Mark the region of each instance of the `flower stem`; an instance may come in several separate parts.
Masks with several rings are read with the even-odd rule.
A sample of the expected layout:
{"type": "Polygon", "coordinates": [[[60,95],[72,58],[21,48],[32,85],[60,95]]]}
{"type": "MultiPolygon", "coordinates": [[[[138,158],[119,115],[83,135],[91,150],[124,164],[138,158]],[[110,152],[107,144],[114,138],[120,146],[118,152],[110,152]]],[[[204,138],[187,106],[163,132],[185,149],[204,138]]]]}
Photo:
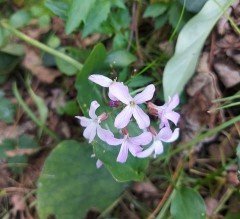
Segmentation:
{"type": "Polygon", "coordinates": [[[81,70],[83,65],[74,59],[67,55],[61,52],[51,48],[40,42],[36,40],[31,38],[20,31],[19,31],[8,23],[6,21],[2,20],[1,22],[0,20],[0,25],[7,30],[16,36],[20,39],[48,53],[65,61],[77,68],[79,70],[81,70]]]}

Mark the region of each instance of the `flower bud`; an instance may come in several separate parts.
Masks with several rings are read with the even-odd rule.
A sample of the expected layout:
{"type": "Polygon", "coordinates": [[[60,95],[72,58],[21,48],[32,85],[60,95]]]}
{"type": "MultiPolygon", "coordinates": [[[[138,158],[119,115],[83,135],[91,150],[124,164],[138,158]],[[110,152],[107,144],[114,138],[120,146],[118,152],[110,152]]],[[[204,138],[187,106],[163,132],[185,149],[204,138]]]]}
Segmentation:
{"type": "Polygon", "coordinates": [[[151,102],[148,102],[147,104],[148,110],[150,115],[158,116],[158,113],[157,106],[151,102]]]}
{"type": "Polygon", "coordinates": [[[151,125],[148,129],[150,133],[151,132],[155,137],[157,134],[157,133],[156,129],[152,126],[151,125]]]}
{"type": "Polygon", "coordinates": [[[113,108],[116,107],[118,107],[120,105],[120,101],[116,101],[110,100],[109,102],[109,106],[113,108]]]}
{"type": "Polygon", "coordinates": [[[126,128],[124,128],[121,130],[123,135],[128,135],[129,133],[128,134],[128,129],[126,128]]]}
{"type": "Polygon", "coordinates": [[[98,120],[101,122],[107,120],[108,116],[108,114],[104,112],[105,113],[102,113],[99,117],[98,115],[98,120]]]}

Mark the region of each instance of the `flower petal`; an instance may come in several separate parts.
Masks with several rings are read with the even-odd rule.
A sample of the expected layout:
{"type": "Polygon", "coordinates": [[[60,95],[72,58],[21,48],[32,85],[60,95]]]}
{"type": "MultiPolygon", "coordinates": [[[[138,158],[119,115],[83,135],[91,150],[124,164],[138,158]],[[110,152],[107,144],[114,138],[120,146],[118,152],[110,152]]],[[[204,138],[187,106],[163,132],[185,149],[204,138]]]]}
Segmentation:
{"type": "Polygon", "coordinates": [[[149,127],[150,123],[150,119],[148,115],[137,105],[135,105],[135,107],[133,109],[133,115],[136,120],[137,123],[140,129],[143,129],[149,127]]]}
{"type": "Polygon", "coordinates": [[[170,125],[167,119],[163,116],[160,118],[160,123],[159,127],[160,129],[164,127],[165,126],[166,127],[170,127],[170,125]]]}
{"type": "Polygon", "coordinates": [[[169,127],[165,127],[163,128],[162,128],[156,137],[158,139],[161,141],[168,142],[172,142],[176,140],[179,136],[179,128],[176,128],[173,133],[172,131],[169,127]]]}
{"type": "Polygon", "coordinates": [[[98,169],[102,167],[103,166],[103,162],[102,161],[98,159],[96,163],[96,166],[98,169]]]}
{"type": "Polygon", "coordinates": [[[143,103],[152,99],[155,91],[155,87],[152,83],[151,85],[148,85],[142,92],[138,94],[134,97],[134,101],[138,104],[139,104],[143,103]]]}
{"type": "Polygon", "coordinates": [[[137,154],[143,150],[142,147],[141,147],[138,145],[131,144],[131,142],[127,142],[128,146],[128,148],[130,152],[134,157],[138,155],[137,154]]]}
{"type": "Polygon", "coordinates": [[[158,140],[155,140],[153,144],[154,148],[154,153],[155,151],[154,156],[154,158],[158,155],[162,154],[164,150],[162,142],[158,140]]]}
{"type": "Polygon", "coordinates": [[[161,129],[157,135],[156,138],[160,140],[160,141],[164,141],[165,142],[169,139],[170,139],[172,135],[172,131],[169,127],[165,127],[161,129]]]}
{"type": "Polygon", "coordinates": [[[171,137],[165,142],[173,142],[177,140],[179,136],[179,133],[180,129],[178,128],[176,128],[172,134],[171,137]]]}
{"type": "Polygon", "coordinates": [[[172,110],[178,106],[180,101],[179,102],[179,97],[177,94],[175,95],[171,98],[169,98],[169,101],[167,105],[168,105],[167,108],[167,110],[171,111],[172,110]]]}
{"type": "Polygon", "coordinates": [[[103,87],[109,87],[113,81],[107,77],[102,75],[96,74],[92,74],[94,75],[90,75],[88,79],[93,82],[103,87]]]}
{"type": "Polygon", "coordinates": [[[81,116],[76,116],[74,117],[80,120],[80,124],[82,127],[86,127],[93,121],[91,119],[81,116]]]}
{"type": "Polygon", "coordinates": [[[166,116],[164,117],[171,121],[172,121],[176,126],[180,118],[180,114],[176,112],[172,111],[171,112],[167,112],[164,116],[166,116]]]}
{"type": "Polygon", "coordinates": [[[90,107],[89,111],[89,115],[92,119],[96,119],[97,117],[96,113],[95,113],[97,108],[100,106],[98,102],[96,101],[92,101],[90,107]]]}
{"type": "Polygon", "coordinates": [[[91,143],[95,137],[96,135],[97,128],[97,124],[93,122],[89,124],[84,131],[83,134],[84,137],[89,140],[89,143],[91,143]]]}
{"type": "Polygon", "coordinates": [[[142,151],[138,153],[137,152],[137,157],[140,158],[144,158],[148,157],[152,155],[154,151],[154,146],[152,143],[152,145],[143,151],[142,151]]]}
{"type": "Polygon", "coordinates": [[[129,139],[132,144],[137,145],[145,145],[149,144],[152,140],[152,134],[149,132],[145,132],[143,133],[138,136],[134,137],[130,137],[129,139]]]}
{"type": "Polygon", "coordinates": [[[118,101],[118,99],[110,93],[110,91],[109,89],[108,95],[110,99],[114,101],[118,101]]]}
{"type": "Polygon", "coordinates": [[[132,109],[130,106],[126,106],[116,117],[115,119],[114,126],[119,129],[126,127],[130,121],[130,118],[131,120],[133,110],[132,109]]]}
{"type": "Polygon", "coordinates": [[[100,139],[110,145],[118,145],[122,144],[123,140],[124,139],[117,139],[115,138],[113,133],[109,130],[104,129],[100,127],[100,124],[97,128],[97,134],[100,139]]]}
{"type": "Polygon", "coordinates": [[[125,84],[118,82],[113,83],[109,88],[109,92],[111,97],[112,96],[116,98],[116,99],[126,104],[127,105],[134,99],[130,96],[129,92],[128,87],[124,85],[125,84]]]}
{"type": "Polygon", "coordinates": [[[117,158],[117,162],[124,163],[126,162],[128,155],[128,144],[127,146],[126,142],[122,142],[124,143],[121,145],[120,151],[117,158]]]}

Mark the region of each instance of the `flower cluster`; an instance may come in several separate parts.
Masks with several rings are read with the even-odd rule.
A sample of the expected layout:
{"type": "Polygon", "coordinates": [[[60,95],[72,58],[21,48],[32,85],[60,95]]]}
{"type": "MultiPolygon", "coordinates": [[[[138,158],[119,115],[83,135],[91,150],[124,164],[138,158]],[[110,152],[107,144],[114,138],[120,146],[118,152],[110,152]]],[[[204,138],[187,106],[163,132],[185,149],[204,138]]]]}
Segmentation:
{"type": "MultiPolygon", "coordinates": [[[[122,136],[122,138],[116,138],[111,131],[101,127],[101,123],[108,119],[108,114],[104,113],[98,116],[96,114],[96,109],[100,106],[97,101],[92,101],[89,111],[89,118],[81,116],[76,116],[80,121],[81,126],[86,127],[82,135],[91,143],[97,135],[101,140],[112,146],[116,146],[121,145],[119,153],[116,161],[122,163],[126,162],[129,151],[134,157],[143,158],[151,156],[155,157],[163,152],[163,142],[173,142],[179,137],[179,127],[172,131],[171,128],[171,123],[177,126],[180,116],[178,113],[173,111],[179,103],[179,99],[178,94],[169,99],[168,102],[161,106],[158,106],[149,101],[153,98],[155,90],[155,86],[152,84],[144,88],[143,91],[133,97],[130,93],[128,87],[121,82],[114,81],[102,75],[93,74],[89,78],[89,80],[103,87],[108,88],[108,95],[110,99],[109,103],[110,107],[123,107],[122,111],[115,117],[114,126],[119,129],[122,136]],[[142,134],[135,136],[130,136],[127,127],[133,116],[138,126],[142,130],[142,134]],[[150,118],[146,112],[139,106],[143,104],[147,104],[148,112],[159,119],[159,132],[154,127],[150,126],[150,118]],[[146,145],[151,145],[146,148],[142,148],[146,145]]],[[[98,167],[101,161],[98,161],[98,167]]]]}

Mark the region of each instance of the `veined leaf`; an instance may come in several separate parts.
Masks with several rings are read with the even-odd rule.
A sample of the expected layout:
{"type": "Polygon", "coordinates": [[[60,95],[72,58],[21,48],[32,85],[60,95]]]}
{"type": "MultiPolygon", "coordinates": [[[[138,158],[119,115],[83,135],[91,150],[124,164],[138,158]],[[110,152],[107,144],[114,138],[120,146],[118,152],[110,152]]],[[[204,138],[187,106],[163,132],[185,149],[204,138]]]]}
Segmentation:
{"type": "Polygon", "coordinates": [[[202,10],[187,23],[183,28],[180,33],[178,38],[174,56],[170,59],[165,68],[163,76],[163,84],[165,100],[167,100],[169,96],[172,96],[177,93],[179,94],[183,91],[184,87],[194,73],[198,60],[201,51],[205,41],[207,37],[217,21],[233,1],[225,0],[209,0],[205,5],[202,10]]]}

